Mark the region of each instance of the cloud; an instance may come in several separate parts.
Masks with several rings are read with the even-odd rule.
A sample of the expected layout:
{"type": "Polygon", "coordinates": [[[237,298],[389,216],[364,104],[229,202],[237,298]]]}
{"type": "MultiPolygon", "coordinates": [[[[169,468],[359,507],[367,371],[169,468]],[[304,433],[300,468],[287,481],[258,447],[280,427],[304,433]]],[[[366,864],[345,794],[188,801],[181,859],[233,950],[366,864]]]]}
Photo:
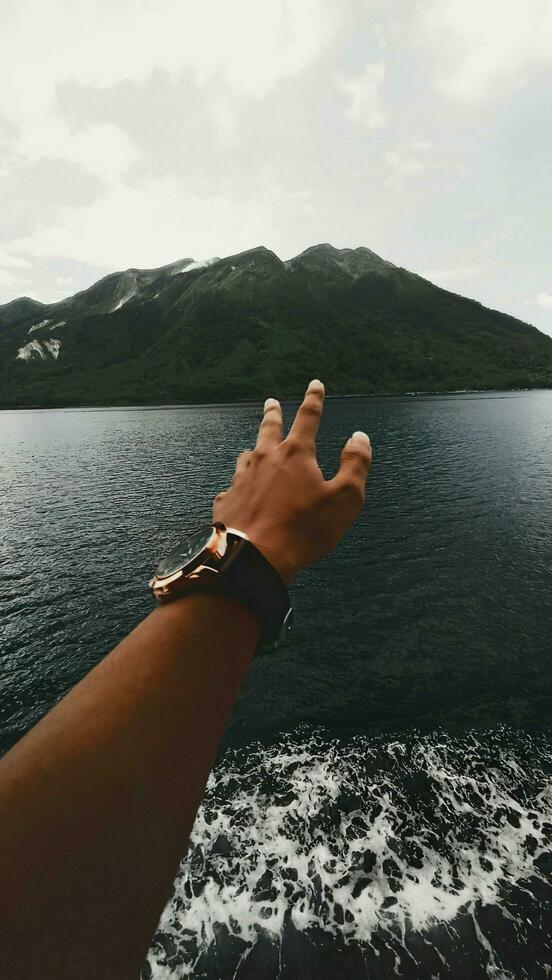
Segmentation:
{"type": "Polygon", "coordinates": [[[425,153],[429,152],[434,149],[435,144],[431,141],[426,139],[416,139],[412,141],[411,146],[412,149],[418,152],[425,153]]]}
{"type": "Polygon", "coordinates": [[[450,97],[468,103],[497,96],[503,97],[506,92],[518,89],[552,66],[552,4],[546,0],[438,0],[428,3],[423,0],[420,9],[423,35],[436,54],[438,64],[437,77],[439,88],[450,97]]]}
{"type": "Polygon", "coordinates": [[[0,268],[0,303],[7,302],[23,292],[29,283],[29,279],[13,273],[6,269],[0,268]]]}
{"type": "Polygon", "coordinates": [[[366,65],[360,74],[346,78],[337,79],[338,89],[349,97],[349,104],[345,112],[346,117],[355,124],[375,129],[385,125],[387,121],[387,116],[382,103],[381,90],[386,74],[385,61],[381,60],[366,65]]]}
{"type": "Polygon", "coordinates": [[[83,171],[101,177],[107,184],[120,179],[138,157],[137,151],[126,133],[119,127],[111,123],[105,123],[91,126],[73,133],[67,123],[51,114],[46,114],[44,118],[34,124],[23,127],[17,146],[19,153],[30,163],[43,159],[62,159],[78,165],[83,171]]]}
{"type": "MultiPolygon", "coordinates": [[[[111,124],[69,126],[62,115],[56,97],[59,87],[66,82],[94,89],[107,89],[122,81],[143,85],[157,70],[178,78],[187,69],[197,87],[218,80],[220,89],[257,99],[262,98],[282,79],[297,74],[313,61],[333,34],[338,14],[330,0],[233,0],[232,4],[213,0],[142,0],[138,7],[133,0],[104,3],[94,12],[87,0],[51,0],[45,5],[30,0],[9,4],[3,18],[0,52],[3,81],[0,91],[0,117],[15,127],[17,149],[25,159],[64,158],[111,182],[126,171],[137,155],[125,131],[111,124]]],[[[227,106],[219,102],[213,106],[212,116],[227,138],[234,139],[235,122],[227,106]]]]}
{"type": "Polygon", "coordinates": [[[464,280],[480,275],[485,271],[481,266],[473,265],[465,265],[456,267],[444,268],[438,268],[428,269],[419,273],[422,277],[436,283],[445,283],[464,280]]]}
{"type": "Polygon", "coordinates": [[[74,281],[72,276],[58,276],[55,283],[59,286],[66,286],[73,285],[74,281]]]}
{"type": "Polygon", "coordinates": [[[400,149],[390,150],[385,152],[384,157],[386,176],[383,181],[387,186],[398,189],[410,178],[418,174],[425,169],[425,164],[416,155],[400,149]]]}
{"type": "Polygon", "coordinates": [[[0,266],[12,268],[29,268],[31,263],[25,258],[11,254],[0,248],[0,266]]]}
{"type": "Polygon", "coordinates": [[[14,283],[23,283],[29,281],[21,276],[15,275],[8,270],[2,269],[0,267],[0,285],[4,286],[6,285],[10,285],[14,283]]]}
{"type": "Polygon", "coordinates": [[[535,301],[537,306],[544,310],[552,310],[552,294],[545,291],[542,291],[536,296],[535,301]]]}
{"type": "Polygon", "coordinates": [[[31,235],[9,243],[12,248],[37,258],[70,256],[73,260],[104,268],[155,267],[186,256],[202,259],[218,254],[229,254],[260,244],[266,244],[276,249],[281,246],[278,229],[284,228],[287,220],[294,223],[303,210],[308,215],[312,208],[309,193],[303,190],[285,191],[279,185],[267,183],[261,192],[243,201],[223,192],[207,194],[189,193],[180,181],[172,176],[150,177],[135,186],[112,186],[104,196],[85,207],[66,207],[57,220],[37,227],[31,235]]]}

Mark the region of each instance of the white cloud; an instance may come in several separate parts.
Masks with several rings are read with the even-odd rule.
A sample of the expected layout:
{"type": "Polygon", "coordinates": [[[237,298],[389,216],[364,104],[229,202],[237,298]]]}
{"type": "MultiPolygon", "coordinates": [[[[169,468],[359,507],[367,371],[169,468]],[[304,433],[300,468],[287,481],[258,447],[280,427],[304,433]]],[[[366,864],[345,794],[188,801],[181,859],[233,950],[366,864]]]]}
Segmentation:
{"type": "Polygon", "coordinates": [[[381,95],[381,90],[386,74],[385,63],[382,59],[365,66],[364,70],[360,74],[347,78],[338,79],[338,88],[349,97],[349,104],[345,113],[347,118],[353,123],[366,126],[371,129],[378,128],[386,124],[387,118],[383,105],[381,95]]]}
{"type": "MultiPolygon", "coordinates": [[[[315,58],[332,35],[339,15],[331,0],[233,0],[232,4],[213,0],[143,0],[138,6],[131,0],[91,5],[88,0],[50,0],[46,5],[30,0],[17,0],[3,15],[0,55],[3,82],[0,88],[0,116],[16,127],[16,146],[26,159],[59,158],[69,160],[109,181],[119,178],[137,155],[126,133],[111,124],[69,128],[60,111],[56,96],[59,85],[69,82],[95,88],[107,88],[123,80],[144,84],[156,69],[177,77],[188,69],[199,86],[216,79],[221,89],[260,99],[282,79],[297,74],[315,58]]],[[[227,106],[216,102],[211,115],[226,139],[233,139],[236,122],[227,106]]]]}
{"type": "Polygon", "coordinates": [[[10,243],[13,248],[35,257],[63,257],[105,268],[154,267],[188,256],[199,259],[228,254],[261,244],[278,249],[281,245],[279,235],[285,226],[286,215],[294,222],[303,209],[308,214],[311,207],[310,195],[304,191],[286,192],[278,185],[268,183],[262,193],[250,200],[240,201],[224,193],[190,194],[175,177],[149,177],[136,187],[112,186],[105,195],[88,206],[65,208],[56,222],[40,225],[30,236],[10,243]]]}
{"type": "Polygon", "coordinates": [[[6,269],[0,268],[0,303],[8,302],[23,292],[29,283],[28,279],[13,273],[6,269]]]}
{"type": "Polygon", "coordinates": [[[30,262],[26,259],[22,257],[14,255],[0,248],[0,266],[11,268],[26,268],[30,267],[30,262]]]}
{"type": "Polygon", "coordinates": [[[536,304],[542,309],[547,310],[552,310],[552,294],[545,291],[541,291],[536,297],[535,300],[536,304]]]}
{"type": "Polygon", "coordinates": [[[223,150],[233,150],[239,145],[239,116],[235,106],[226,95],[211,101],[208,106],[206,114],[213,123],[218,142],[223,150]]]}
{"type": "Polygon", "coordinates": [[[19,276],[15,275],[8,270],[2,269],[0,267],[0,285],[2,286],[9,285],[20,282],[24,282],[28,280],[26,280],[19,276]]]}
{"type": "Polygon", "coordinates": [[[434,149],[435,144],[431,141],[426,139],[417,139],[412,141],[411,148],[415,151],[423,153],[427,153],[434,149]]]}
{"type": "Polygon", "coordinates": [[[450,96],[461,101],[470,102],[498,95],[503,97],[505,92],[521,87],[552,66],[552,4],[548,0],[452,0],[433,0],[432,4],[421,3],[421,15],[426,39],[434,49],[439,66],[438,81],[440,88],[450,96]]]}
{"type": "Polygon", "coordinates": [[[475,265],[465,265],[456,267],[444,268],[438,268],[428,269],[419,273],[422,277],[436,283],[446,283],[468,279],[482,274],[485,270],[481,266],[475,265]]]}
{"type": "Polygon", "coordinates": [[[18,143],[18,150],[30,163],[42,159],[62,159],[79,165],[84,171],[99,176],[109,183],[119,180],[139,154],[128,136],[121,128],[110,123],[95,125],[73,133],[67,124],[61,119],[47,113],[43,119],[23,128],[18,143]]]}
{"type": "Polygon", "coordinates": [[[430,153],[434,148],[434,143],[425,139],[414,139],[403,145],[385,150],[376,169],[357,172],[357,176],[364,176],[373,180],[377,180],[380,187],[385,187],[396,191],[411,183],[411,179],[425,172],[436,165],[435,155],[430,153]]]}
{"type": "Polygon", "coordinates": [[[74,282],[73,277],[69,276],[58,276],[56,280],[56,284],[60,286],[65,286],[72,285],[74,282]]]}
{"type": "Polygon", "coordinates": [[[410,178],[416,175],[425,169],[424,164],[417,157],[402,150],[390,150],[385,152],[384,156],[386,175],[384,181],[387,186],[394,188],[399,188],[410,178]]]}

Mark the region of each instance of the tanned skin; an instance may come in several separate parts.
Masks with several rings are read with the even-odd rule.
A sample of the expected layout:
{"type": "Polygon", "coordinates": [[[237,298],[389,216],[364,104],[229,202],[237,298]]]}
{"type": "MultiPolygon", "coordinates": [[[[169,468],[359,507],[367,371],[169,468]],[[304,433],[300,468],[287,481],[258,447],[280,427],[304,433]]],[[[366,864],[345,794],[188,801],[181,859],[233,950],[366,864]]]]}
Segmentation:
{"type": "MultiPolygon", "coordinates": [[[[260,625],[246,605],[230,597],[196,594],[157,608],[0,760],[0,978],[17,980],[136,980],[189,838],[214,757],[260,635],[260,625]]],[[[283,437],[282,407],[271,397],[266,403],[255,450],[240,454],[230,487],[214,499],[212,518],[245,532],[290,585],[299,571],[331,551],[361,510],[371,459],[370,439],[358,432],[345,444],[337,474],[326,482],[318,466],[315,441],[325,397],[321,381],[310,384],[287,437],[283,437]]]]}

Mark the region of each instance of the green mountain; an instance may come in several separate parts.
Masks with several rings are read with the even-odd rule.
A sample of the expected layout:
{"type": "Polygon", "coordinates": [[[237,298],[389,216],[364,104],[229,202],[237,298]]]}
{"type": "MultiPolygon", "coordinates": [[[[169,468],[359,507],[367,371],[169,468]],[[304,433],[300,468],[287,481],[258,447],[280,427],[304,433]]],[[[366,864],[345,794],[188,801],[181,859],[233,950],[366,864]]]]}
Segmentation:
{"type": "Polygon", "coordinates": [[[337,250],[328,244],[313,246],[286,263],[265,247],[202,263],[188,259],[154,270],[129,270],[109,275],[88,289],[58,303],[45,305],[25,297],[0,307],[0,404],[5,407],[195,402],[255,399],[274,393],[282,397],[300,395],[310,377],[321,376],[332,394],[536,387],[552,387],[552,339],[530,325],[442,289],[362,248],[337,250]]]}

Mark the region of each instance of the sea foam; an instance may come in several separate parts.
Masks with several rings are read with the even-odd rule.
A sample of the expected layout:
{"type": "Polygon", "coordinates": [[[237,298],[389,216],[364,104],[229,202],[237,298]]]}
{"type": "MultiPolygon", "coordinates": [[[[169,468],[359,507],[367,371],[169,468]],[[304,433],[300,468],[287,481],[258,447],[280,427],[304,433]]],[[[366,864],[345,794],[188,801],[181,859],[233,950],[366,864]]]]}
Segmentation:
{"type": "MultiPolygon", "coordinates": [[[[383,944],[393,956],[394,970],[404,977],[403,960],[414,966],[421,937],[444,967],[433,975],[451,976],[446,961],[468,918],[472,964],[481,963],[481,977],[540,976],[540,972],[512,974],[496,949],[497,937],[526,915],[536,884],[549,886],[539,864],[550,847],[552,828],[551,750],[545,740],[500,729],[481,736],[410,735],[403,738],[357,736],[345,742],[316,733],[300,733],[270,746],[255,745],[228,751],[210,777],[205,800],[196,820],[189,852],[175,881],[174,893],[163,914],[143,975],[162,980],[174,977],[220,975],[202,971],[222,942],[233,949],[236,967],[261,938],[280,948],[289,929],[308,935],[321,934],[378,955],[383,944]],[[488,931],[480,912],[492,906],[499,918],[488,931]]],[[[527,941],[520,926],[519,941],[527,941]]]]}

